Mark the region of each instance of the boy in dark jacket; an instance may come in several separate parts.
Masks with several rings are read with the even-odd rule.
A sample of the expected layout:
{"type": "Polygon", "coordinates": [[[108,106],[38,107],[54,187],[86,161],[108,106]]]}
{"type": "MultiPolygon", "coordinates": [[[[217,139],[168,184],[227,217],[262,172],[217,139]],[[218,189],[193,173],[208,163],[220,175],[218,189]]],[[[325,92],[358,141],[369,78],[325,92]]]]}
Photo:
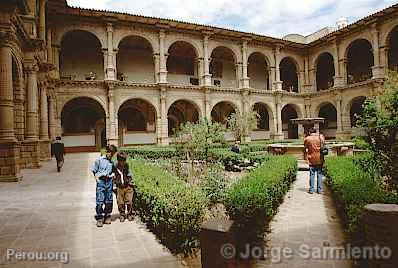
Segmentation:
{"type": "Polygon", "coordinates": [[[120,215],[120,221],[124,222],[126,218],[130,221],[134,220],[133,219],[132,203],[133,197],[133,180],[132,175],[130,171],[128,163],[126,161],[127,157],[125,153],[122,152],[117,155],[117,162],[114,173],[115,175],[115,182],[117,189],[117,195],[116,193],[117,199],[118,208],[120,215]]]}
{"type": "Polygon", "coordinates": [[[57,136],[55,141],[53,142],[51,150],[52,155],[54,155],[56,159],[57,165],[57,171],[60,172],[64,162],[64,156],[65,154],[64,145],[61,140],[61,136],[57,136]]]}

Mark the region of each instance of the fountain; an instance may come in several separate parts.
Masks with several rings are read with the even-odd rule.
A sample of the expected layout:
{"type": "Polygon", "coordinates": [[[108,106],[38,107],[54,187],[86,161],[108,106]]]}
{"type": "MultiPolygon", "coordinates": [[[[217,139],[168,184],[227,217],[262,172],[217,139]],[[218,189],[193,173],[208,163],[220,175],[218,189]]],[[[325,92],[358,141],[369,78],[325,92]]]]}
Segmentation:
{"type": "MultiPolygon", "coordinates": [[[[292,142],[269,144],[268,149],[269,153],[276,155],[282,155],[286,154],[295,156],[299,161],[299,169],[307,169],[309,164],[306,164],[306,153],[304,149],[303,136],[307,134],[311,128],[315,128],[319,134],[319,127],[320,123],[323,123],[325,119],[319,117],[317,118],[301,118],[291,119],[291,122],[298,125],[300,137],[301,141],[297,142],[292,142]]],[[[326,145],[329,149],[329,155],[333,156],[340,155],[352,155],[353,151],[354,143],[349,142],[331,141],[326,141],[326,145]]]]}

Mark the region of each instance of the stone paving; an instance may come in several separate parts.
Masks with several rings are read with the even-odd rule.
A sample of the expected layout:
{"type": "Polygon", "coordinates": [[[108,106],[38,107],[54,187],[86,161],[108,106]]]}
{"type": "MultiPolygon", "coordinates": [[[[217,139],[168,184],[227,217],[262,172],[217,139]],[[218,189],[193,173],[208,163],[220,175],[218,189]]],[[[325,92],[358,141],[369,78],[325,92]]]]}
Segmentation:
{"type": "MultiPolygon", "coordinates": [[[[271,233],[267,235],[267,246],[274,249],[288,247],[294,252],[293,258],[280,261],[275,257],[273,262],[270,258],[265,261],[258,262],[256,267],[268,268],[348,268],[352,266],[350,261],[344,260],[319,260],[312,258],[307,259],[305,255],[310,252],[308,249],[313,250],[314,256],[317,257],[317,249],[324,249],[328,247],[345,246],[346,237],[344,235],[342,227],[336,213],[334,205],[329,192],[327,189],[322,195],[315,194],[311,195],[307,193],[308,187],[309,171],[299,171],[297,178],[287,195],[277,214],[272,221],[270,225],[270,229],[271,233]]],[[[278,256],[276,254],[271,256],[278,256]]]]}
{"type": "MultiPolygon", "coordinates": [[[[66,156],[65,164],[61,173],[57,173],[54,160],[43,163],[42,169],[29,169],[23,170],[24,180],[19,183],[0,183],[0,267],[72,267],[98,267],[177,268],[182,266],[178,260],[158,242],[153,234],[147,231],[144,225],[138,221],[120,223],[115,214],[113,224],[98,229],[95,225],[94,215],[95,197],[95,181],[88,169],[99,154],[71,154],[66,156]],[[6,255],[6,249],[12,249],[16,251],[59,252],[68,252],[69,258],[69,264],[55,261],[21,261],[14,258],[7,260],[6,255]]],[[[114,212],[118,209],[114,203],[114,212]]]]}

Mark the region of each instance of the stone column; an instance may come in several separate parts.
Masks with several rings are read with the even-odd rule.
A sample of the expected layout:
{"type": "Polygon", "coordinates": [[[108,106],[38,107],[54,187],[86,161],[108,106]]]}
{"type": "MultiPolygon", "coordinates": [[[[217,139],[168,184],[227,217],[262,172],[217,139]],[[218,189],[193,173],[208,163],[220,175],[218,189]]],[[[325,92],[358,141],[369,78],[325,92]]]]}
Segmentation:
{"type": "Polygon", "coordinates": [[[299,76],[298,83],[298,93],[299,93],[303,92],[305,85],[305,70],[300,70],[298,74],[299,75],[298,78],[299,76]]]}
{"type": "MultiPolygon", "coordinates": [[[[244,88],[241,92],[242,96],[242,113],[247,114],[250,112],[250,108],[249,97],[250,91],[248,88],[244,88]]],[[[251,140],[250,131],[249,133],[245,133],[247,134],[243,137],[241,138],[245,139],[241,142],[250,142],[251,140]]]]}
{"type": "Polygon", "coordinates": [[[0,41],[0,182],[12,182],[19,181],[21,177],[19,170],[19,157],[20,151],[17,145],[14,130],[14,113],[13,92],[12,69],[12,64],[11,49],[6,42],[6,37],[1,36],[0,41]]]}
{"type": "Polygon", "coordinates": [[[12,65],[11,48],[7,46],[1,46],[0,49],[0,141],[5,141],[12,142],[16,141],[14,130],[14,113],[13,92],[12,69],[12,65]]]}
{"type": "Polygon", "coordinates": [[[52,71],[52,77],[56,79],[59,79],[60,77],[60,67],[59,63],[60,47],[56,45],[54,45],[52,46],[53,50],[53,56],[55,69],[56,70],[52,71]]]}
{"type": "Polygon", "coordinates": [[[275,75],[274,90],[279,91],[281,91],[283,82],[280,79],[280,66],[279,66],[281,59],[280,50],[281,52],[281,46],[276,46],[274,50],[275,68],[275,75]]]}
{"type": "Polygon", "coordinates": [[[207,118],[207,120],[211,121],[211,115],[210,98],[210,91],[207,89],[205,89],[204,96],[204,102],[205,114],[205,118],[207,118]]]}
{"type": "Polygon", "coordinates": [[[334,56],[333,55],[334,61],[335,74],[334,79],[334,87],[341,87],[345,86],[344,79],[342,75],[341,68],[340,63],[339,65],[340,60],[339,47],[339,42],[336,41],[333,48],[334,56]]]}
{"type": "Polygon", "coordinates": [[[55,140],[56,136],[56,124],[55,120],[56,106],[56,101],[54,96],[50,95],[48,100],[49,106],[48,104],[49,112],[48,110],[49,116],[49,135],[51,140],[55,140]]]}
{"type": "Polygon", "coordinates": [[[372,43],[373,49],[374,61],[374,65],[372,68],[372,78],[376,79],[379,78],[383,78],[383,72],[382,67],[380,64],[380,58],[379,39],[379,33],[378,29],[374,26],[374,28],[372,29],[373,45],[372,43]]]}
{"type": "Polygon", "coordinates": [[[118,124],[117,113],[115,110],[115,90],[111,87],[108,91],[108,109],[109,123],[107,124],[109,127],[109,132],[108,130],[109,135],[108,139],[108,143],[111,144],[118,146],[118,140],[119,142],[118,135],[118,124]]]}
{"type": "Polygon", "coordinates": [[[340,60],[339,58],[340,68],[339,66],[341,77],[343,87],[344,86],[346,86],[348,82],[347,79],[347,58],[341,58],[340,60]]]}
{"type": "Polygon", "coordinates": [[[388,74],[389,68],[389,46],[386,46],[382,48],[380,54],[380,64],[384,70],[383,73],[386,76],[388,74]]]}
{"type": "Polygon", "coordinates": [[[40,92],[40,140],[47,140],[49,139],[49,135],[48,130],[49,130],[48,125],[48,112],[47,93],[47,89],[46,85],[42,85],[40,92]]]}
{"type": "Polygon", "coordinates": [[[203,58],[196,58],[195,61],[196,66],[198,66],[198,72],[197,77],[198,75],[199,84],[200,86],[204,85],[203,81],[204,73],[203,58]]]}
{"type": "Polygon", "coordinates": [[[310,90],[311,91],[313,92],[317,90],[316,79],[316,69],[314,67],[310,67],[308,71],[309,86],[308,87],[310,90]]]}
{"type": "Polygon", "coordinates": [[[304,76],[303,87],[305,92],[311,92],[312,88],[312,86],[310,82],[309,75],[309,57],[307,54],[304,58],[304,76]]]}
{"type": "Polygon", "coordinates": [[[276,112],[274,118],[275,121],[274,124],[276,130],[276,134],[274,135],[274,139],[278,140],[279,139],[284,139],[284,137],[282,129],[282,119],[281,115],[282,109],[281,105],[280,100],[276,100],[275,105],[275,110],[276,112]]]}
{"type": "Polygon", "coordinates": [[[47,62],[53,64],[54,62],[52,46],[52,32],[51,28],[48,28],[47,33],[47,48],[46,46],[47,52],[47,62]]]}
{"type": "Polygon", "coordinates": [[[343,131],[342,113],[342,102],[341,98],[338,98],[336,101],[337,118],[337,132],[339,132],[343,131]]]}
{"type": "Polygon", "coordinates": [[[167,109],[166,105],[167,93],[166,88],[162,87],[161,86],[160,93],[160,100],[161,124],[160,129],[161,133],[160,142],[161,145],[167,145],[169,144],[168,135],[168,128],[167,109]]]}
{"type": "Polygon", "coordinates": [[[248,88],[250,87],[249,83],[248,72],[248,63],[247,50],[247,46],[248,40],[244,40],[242,43],[242,71],[241,86],[244,88],[248,88]]]}
{"type": "Polygon", "coordinates": [[[116,78],[116,67],[114,64],[114,59],[113,40],[113,25],[109,22],[106,27],[107,35],[107,61],[106,65],[104,61],[104,64],[106,67],[105,80],[115,80],[116,78]]]}
{"type": "Polygon", "coordinates": [[[154,63],[155,74],[154,75],[155,83],[159,83],[160,64],[160,55],[158,53],[154,53],[153,57],[154,63]]]}
{"type": "Polygon", "coordinates": [[[36,64],[32,58],[31,60],[25,64],[25,69],[27,78],[26,115],[26,123],[25,140],[23,145],[22,161],[25,167],[29,167],[36,168],[40,167],[40,159],[39,136],[39,120],[38,116],[39,110],[39,101],[38,94],[39,96],[37,81],[37,76],[38,68],[36,64]]]}
{"type": "Polygon", "coordinates": [[[203,53],[204,57],[203,61],[204,71],[203,81],[205,86],[211,86],[211,81],[210,66],[210,62],[209,58],[210,58],[208,49],[209,35],[204,35],[203,42],[203,53]]]}
{"type": "Polygon", "coordinates": [[[159,65],[160,65],[159,72],[159,83],[167,83],[167,71],[165,45],[165,39],[166,33],[165,35],[165,30],[161,29],[159,33],[159,52],[160,56],[159,65]]]}
{"type": "Polygon", "coordinates": [[[29,63],[31,64],[24,66],[27,73],[27,97],[26,118],[27,122],[26,125],[26,129],[25,136],[26,140],[31,140],[35,141],[38,140],[38,131],[39,127],[38,120],[38,97],[37,76],[38,68],[35,64],[29,63]]]}
{"type": "Polygon", "coordinates": [[[39,2],[39,39],[46,41],[46,8],[45,10],[46,4],[46,0],[37,0],[41,2],[39,2]]]}
{"type": "Polygon", "coordinates": [[[241,88],[242,86],[242,81],[241,77],[242,71],[242,64],[243,63],[239,62],[235,64],[236,81],[236,83],[235,81],[236,85],[237,88],[241,88]]]}

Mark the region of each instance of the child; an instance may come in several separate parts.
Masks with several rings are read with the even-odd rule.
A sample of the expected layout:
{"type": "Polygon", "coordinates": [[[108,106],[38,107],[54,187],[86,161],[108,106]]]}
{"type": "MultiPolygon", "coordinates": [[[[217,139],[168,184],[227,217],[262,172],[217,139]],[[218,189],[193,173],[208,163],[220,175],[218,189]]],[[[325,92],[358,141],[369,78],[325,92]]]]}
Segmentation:
{"type": "Polygon", "coordinates": [[[107,224],[111,224],[111,217],[113,201],[112,188],[113,184],[112,179],[112,173],[114,169],[112,158],[117,151],[116,146],[112,145],[108,145],[106,149],[106,155],[103,155],[95,161],[94,165],[91,170],[92,171],[97,183],[96,188],[96,213],[97,227],[102,227],[104,223],[107,224]]]}
{"type": "Polygon", "coordinates": [[[122,152],[117,155],[117,163],[115,167],[115,182],[117,189],[117,195],[116,193],[118,207],[120,215],[120,222],[124,222],[126,218],[130,221],[134,220],[133,219],[132,203],[133,195],[133,185],[132,174],[130,173],[129,166],[126,162],[127,157],[125,153],[122,152]]]}

